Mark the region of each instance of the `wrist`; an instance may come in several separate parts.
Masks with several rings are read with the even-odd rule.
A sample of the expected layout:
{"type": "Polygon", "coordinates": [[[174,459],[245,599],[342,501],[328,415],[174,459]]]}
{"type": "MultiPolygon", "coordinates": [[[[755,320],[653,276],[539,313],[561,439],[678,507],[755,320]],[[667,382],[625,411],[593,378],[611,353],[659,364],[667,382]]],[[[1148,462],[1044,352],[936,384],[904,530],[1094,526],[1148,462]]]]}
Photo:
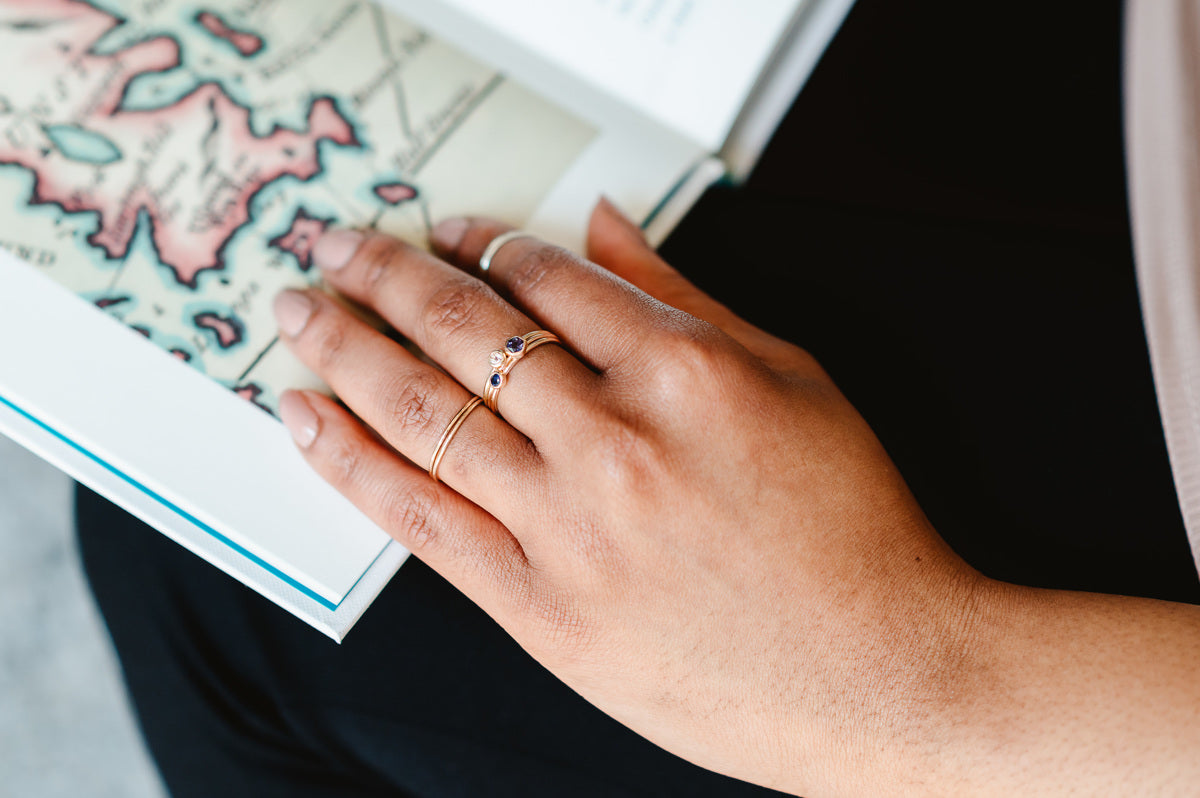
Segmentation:
{"type": "Polygon", "coordinates": [[[983,576],[962,563],[962,572],[947,581],[943,600],[930,599],[930,616],[923,639],[917,631],[905,665],[912,676],[904,681],[902,694],[890,696],[894,712],[885,739],[876,740],[881,750],[890,750],[892,757],[881,774],[886,791],[908,795],[913,793],[958,795],[970,793],[958,764],[966,751],[962,747],[978,739],[978,725],[985,720],[983,710],[995,688],[996,653],[1014,603],[1012,586],[983,576]]]}
{"type": "Polygon", "coordinates": [[[824,662],[795,657],[796,683],[804,692],[778,704],[784,713],[776,717],[771,736],[780,741],[781,766],[771,775],[760,769],[759,783],[796,794],[826,796],[954,794],[956,772],[945,757],[953,756],[954,732],[972,719],[972,709],[986,687],[998,618],[1007,612],[1006,585],[986,578],[968,566],[935,537],[920,539],[920,543],[880,564],[880,571],[846,580],[819,625],[826,655],[824,662]]]}
{"type": "Polygon", "coordinates": [[[1010,586],[983,576],[950,552],[945,555],[915,556],[887,591],[872,650],[855,670],[862,736],[857,745],[833,744],[842,752],[837,761],[847,779],[839,782],[852,785],[845,795],[955,794],[961,783],[953,762],[960,733],[968,732],[987,693],[997,640],[1012,603],[1010,586]]]}

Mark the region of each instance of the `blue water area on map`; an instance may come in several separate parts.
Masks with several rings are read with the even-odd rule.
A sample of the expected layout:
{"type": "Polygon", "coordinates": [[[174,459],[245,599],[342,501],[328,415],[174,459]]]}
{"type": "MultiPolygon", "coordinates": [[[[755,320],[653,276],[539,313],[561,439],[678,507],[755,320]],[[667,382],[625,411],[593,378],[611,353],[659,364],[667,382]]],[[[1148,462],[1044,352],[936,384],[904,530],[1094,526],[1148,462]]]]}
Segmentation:
{"type": "Polygon", "coordinates": [[[48,125],[42,129],[58,150],[68,159],[100,166],[110,164],[122,159],[122,154],[119,148],[105,136],[82,127],[71,125],[48,125]]]}
{"type": "Polygon", "coordinates": [[[244,67],[240,63],[231,65],[221,58],[192,58],[190,53],[200,47],[184,47],[181,66],[162,72],[148,72],[135,76],[128,85],[120,107],[122,111],[153,111],[175,105],[205,84],[216,84],[235,104],[252,110],[249,122],[250,129],[256,136],[265,137],[277,127],[284,127],[294,130],[306,130],[308,122],[309,104],[299,99],[293,103],[273,104],[269,111],[257,107],[242,79],[244,67]]]}
{"type": "Polygon", "coordinates": [[[184,68],[177,68],[163,72],[148,72],[135,76],[128,85],[121,106],[121,111],[153,111],[168,107],[177,103],[201,85],[194,74],[184,68]]]}

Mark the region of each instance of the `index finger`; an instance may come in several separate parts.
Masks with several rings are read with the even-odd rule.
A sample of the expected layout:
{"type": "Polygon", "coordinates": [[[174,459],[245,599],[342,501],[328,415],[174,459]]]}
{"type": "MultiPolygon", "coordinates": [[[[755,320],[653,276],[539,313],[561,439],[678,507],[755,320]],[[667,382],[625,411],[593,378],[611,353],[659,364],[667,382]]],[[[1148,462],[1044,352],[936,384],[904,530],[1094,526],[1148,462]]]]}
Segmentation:
{"type": "MultiPolygon", "coordinates": [[[[600,370],[609,370],[631,354],[637,342],[656,330],[689,328],[696,320],[691,316],[658,300],[613,273],[565,249],[528,236],[510,240],[494,253],[485,280],[527,312],[571,341],[574,349],[600,370]]],[[[481,218],[451,219],[435,227],[432,240],[436,251],[467,272],[479,274],[479,261],[491,242],[513,228],[498,221],[481,218]]]]}

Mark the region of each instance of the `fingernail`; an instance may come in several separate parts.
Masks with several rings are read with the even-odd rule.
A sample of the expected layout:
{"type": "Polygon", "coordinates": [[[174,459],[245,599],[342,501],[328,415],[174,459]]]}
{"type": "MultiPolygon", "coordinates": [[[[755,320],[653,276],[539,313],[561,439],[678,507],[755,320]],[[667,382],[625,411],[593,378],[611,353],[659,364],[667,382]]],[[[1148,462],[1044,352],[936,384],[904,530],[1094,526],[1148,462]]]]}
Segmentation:
{"type": "Polygon", "coordinates": [[[314,262],[322,269],[328,271],[335,271],[344,268],[349,262],[362,244],[364,237],[362,233],[356,231],[339,229],[327,233],[321,237],[313,247],[312,256],[314,262]]]}
{"type": "Polygon", "coordinates": [[[274,310],[277,322],[281,331],[290,337],[295,337],[303,330],[312,314],[314,307],[313,301],[304,293],[289,289],[278,294],[274,302],[274,310]]]}
{"type": "Polygon", "coordinates": [[[439,223],[432,229],[431,240],[435,248],[444,252],[453,252],[458,248],[468,228],[468,220],[461,218],[450,218],[439,223]]]}
{"type": "Polygon", "coordinates": [[[294,391],[287,391],[282,396],[279,407],[279,414],[282,421],[291,434],[298,446],[307,449],[315,440],[319,431],[319,418],[303,395],[294,391]]]}

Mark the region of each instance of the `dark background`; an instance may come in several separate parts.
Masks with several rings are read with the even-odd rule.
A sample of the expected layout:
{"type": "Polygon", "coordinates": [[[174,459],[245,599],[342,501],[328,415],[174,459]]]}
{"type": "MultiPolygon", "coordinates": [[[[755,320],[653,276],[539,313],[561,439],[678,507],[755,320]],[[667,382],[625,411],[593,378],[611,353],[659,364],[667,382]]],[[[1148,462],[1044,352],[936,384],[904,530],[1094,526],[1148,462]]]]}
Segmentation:
{"type": "Polygon", "coordinates": [[[991,576],[1022,583],[1200,601],[1200,590],[1171,480],[1139,309],[1126,204],[1121,98],[1121,2],[1050,2],[1027,6],[927,0],[903,3],[860,0],[746,186],[712,190],[662,250],[670,260],[744,316],[813,352],[883,439],[935,525],[962,555],[991,576]]]}

